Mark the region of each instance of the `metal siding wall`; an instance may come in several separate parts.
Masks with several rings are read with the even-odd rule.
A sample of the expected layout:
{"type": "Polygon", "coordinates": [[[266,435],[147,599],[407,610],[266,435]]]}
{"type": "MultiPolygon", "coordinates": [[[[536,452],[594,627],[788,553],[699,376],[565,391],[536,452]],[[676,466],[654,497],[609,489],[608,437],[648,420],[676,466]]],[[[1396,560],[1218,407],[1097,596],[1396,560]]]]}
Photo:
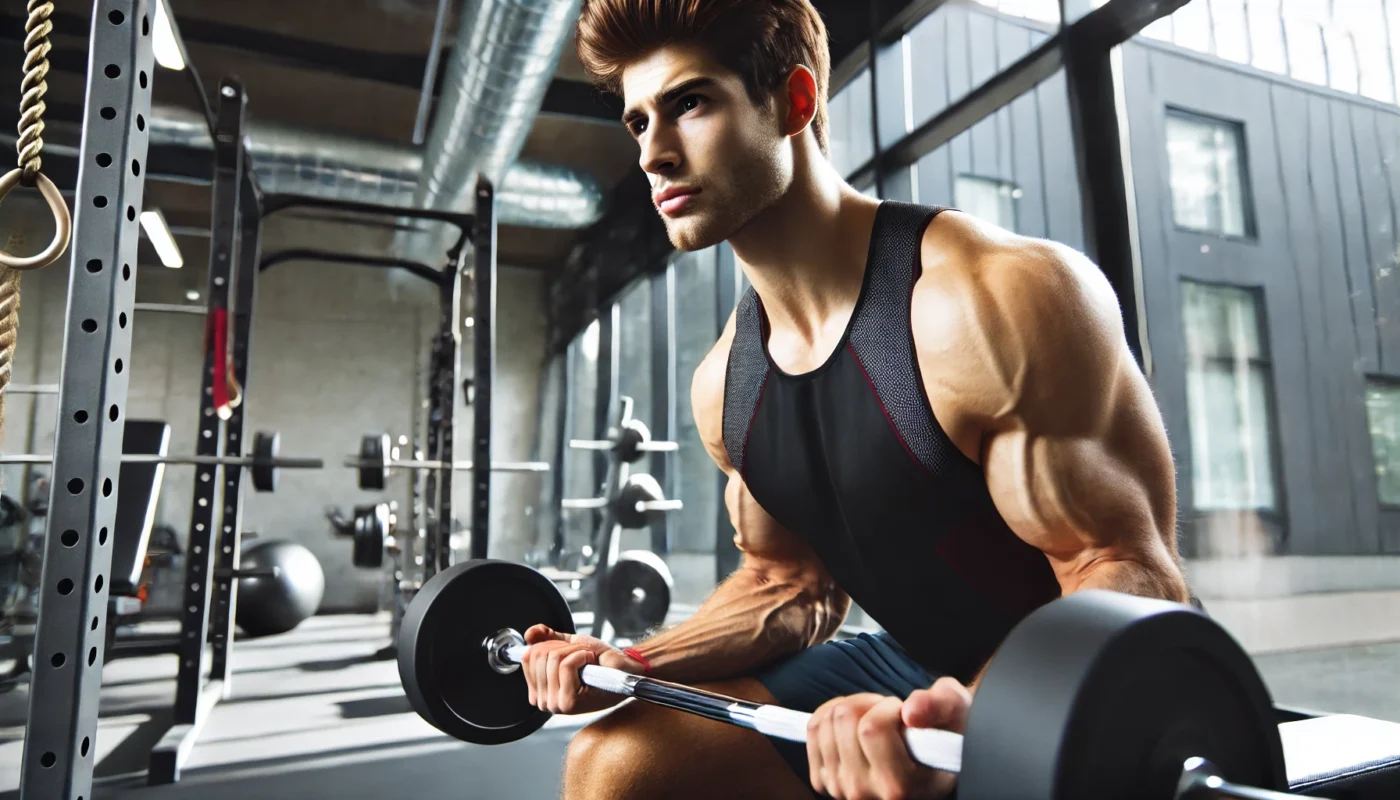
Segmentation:
{"type": "Polygon", "coordinates": [[[1370,106],[1131,42],[1123,50],[1149,334],[1157,370],[1152,380],[1177,458],[1182,524],[1188,535],[1203,535],[1209,524],[1194,520],[1179,285],[1182,278],[1261,287],[1272,367],[1279,499],[1287,514],[1288,554],[1400,552],[1400,513],[1379,511],[1363,397],[1365,371],[1395,370],[1398,331],[1381,322],[1389,309],[1400,319],[1400,294],[1388,279],[1396,259],[1395,200],[1400,194],[1400,169],[1396,169],[1400,116],[1370,106]],[[1164,129],[1168,105],[1244,124],[1247,176],[1258,234],[1255,241],[1236,241],[1177,229],[1173,222],[1164,129]]]}

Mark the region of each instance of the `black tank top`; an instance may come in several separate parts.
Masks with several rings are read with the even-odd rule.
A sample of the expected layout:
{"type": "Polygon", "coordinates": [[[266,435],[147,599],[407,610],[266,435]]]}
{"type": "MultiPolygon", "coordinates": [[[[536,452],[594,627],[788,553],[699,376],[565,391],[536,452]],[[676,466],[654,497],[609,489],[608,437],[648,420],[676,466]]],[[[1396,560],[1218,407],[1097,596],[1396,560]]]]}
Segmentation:
{"type": "Polygon", "coordinates": [[[1061,593],[1044,554],[1017,538],[993,504],[981,467],[957,450],[932,413],[920,375],[910,323],[912,289],[921,272],[920,246],[926,226],[942,209],[885,200],[877,212],[862,288],[845,335],[826,362],[808,373],[790,376],[773,364],[767,351],[768,325],[761,301],[751,287],[737,306],[735,336],[728,360],[722,432],[727,453],[755,499],[771,516],[810,545],[843,590],[927,669],[967,681],[982,666],[1012,627],[1030,611],[1061,593]]]}

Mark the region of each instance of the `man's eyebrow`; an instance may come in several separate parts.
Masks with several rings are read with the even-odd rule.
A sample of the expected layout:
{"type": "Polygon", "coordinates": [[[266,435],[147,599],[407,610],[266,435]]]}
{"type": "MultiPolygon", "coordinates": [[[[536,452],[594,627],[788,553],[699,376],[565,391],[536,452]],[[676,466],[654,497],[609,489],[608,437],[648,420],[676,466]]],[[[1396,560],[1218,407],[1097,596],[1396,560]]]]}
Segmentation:
{"type": "MultiPolygon", "coordinates": [[[[696,89],[709,86],[715,83],[714,78],[704,77],[697,77],[685,81],[661,92],[653,98],[653,105],[664,105],[696,89]]],[[[625,111],[622,117],[623,124],[630,127],[631,123],[637,119],[645,116],[639,106],[633,106],[625,111]]]]}

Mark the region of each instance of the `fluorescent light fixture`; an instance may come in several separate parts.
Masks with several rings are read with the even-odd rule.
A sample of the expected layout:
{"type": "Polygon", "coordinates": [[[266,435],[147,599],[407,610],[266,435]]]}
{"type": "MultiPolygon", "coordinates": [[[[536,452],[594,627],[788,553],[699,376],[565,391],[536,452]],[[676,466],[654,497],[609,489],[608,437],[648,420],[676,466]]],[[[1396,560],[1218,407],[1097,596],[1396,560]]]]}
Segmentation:
{"type": "Polygon", "coordinates": [[[200,293],[196,290],[188,290],[186,293],[186,299],[193,302],[200,300],[200,293]]]}
{"type": "Polygon", "coordinates": [[[181,49],[175,37],[166,6],[167,0],[158,0],[156,5],[152,46],[155,60],[163,67],[173,70],[185,70],[186,64],[181,49]]]}
{"type": "Polygon", "coordinates": [[[156,250],[163,265],[169,268],[176,269],[183,267],[183,260],[179,249],[162,214],[158,210],[144,211],[140,214],[140,222],[148,238],[156,250]]]}
{"type": "Polygon", "coordinates": [[[474,327],[474,317],[468,316],[464,319],[465,327],[470,328],[474,327]]]}

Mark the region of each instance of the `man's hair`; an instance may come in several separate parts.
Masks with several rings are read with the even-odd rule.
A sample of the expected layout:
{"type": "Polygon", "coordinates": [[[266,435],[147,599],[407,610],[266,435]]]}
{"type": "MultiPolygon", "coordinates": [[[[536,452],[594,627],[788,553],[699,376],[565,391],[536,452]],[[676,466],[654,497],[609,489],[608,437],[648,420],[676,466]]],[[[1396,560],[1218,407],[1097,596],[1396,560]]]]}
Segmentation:
{"type": "Polygon", "coordinates": [[[623,69],[664,45],[696,44],[705,48],[717,62],[740,76],[753,103],[766,109],[794,67],[804,64],[815,74],[818,106],[811,125],[823,154],[828,150],[827,94],[831,68],[826,26],[810,0],[585,0],[578,26],[578,53],[582,64],[601,88],[620,95],[623,69]]]}

